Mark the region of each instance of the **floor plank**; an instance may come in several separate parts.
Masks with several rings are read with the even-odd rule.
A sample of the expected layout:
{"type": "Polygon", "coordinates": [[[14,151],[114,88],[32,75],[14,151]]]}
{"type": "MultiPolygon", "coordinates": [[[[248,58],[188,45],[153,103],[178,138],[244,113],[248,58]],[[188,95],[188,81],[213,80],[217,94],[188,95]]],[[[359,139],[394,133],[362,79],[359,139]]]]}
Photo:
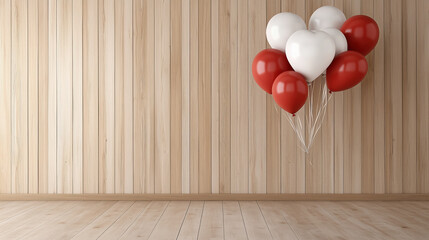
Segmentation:
{"type": "Polygon", "coordinates": [[[190,201],[177,201],[175,202],[171,202],[168,206],[149,238],[155,240],[172,239],[176,239],[181,227],[185,216],[189,206],[190,201]]]}
{"type": "Polygon", "coordinates": [[[234,202],[227,201],[223,202],[224,229],[225,235],[225,239],[237,240],[242,239],[247,239],[247,235],[240,206],[238,202],[234,202]]]}
{"type": "Polygon", "coordinates": [[[204,206],[204,202],[202,201],[194,201],[192,202],[191,202],[186,215],[178,237],[179,240],[190,239],[197,239],[203,210],[204,206]]]}
{"type": "Polygon", "coordinates": [[[417,201],[344,201],[340,202],[324,201],[209,201],[135,201],[0,201],[0,239],[154,239],[158,240],[167,239],[313,239],[427,239],[429,232],[429,202],[417,201]]]}
{"type": "Polygon", "coordinates": [[[319,211],[321,210],[316,208],[308,202],[282,202],[277,206],[283,214],[286,220],[294,230],[297,235],[299,239],[327,239],[331,238],[340,239],[344,239],[344,237],[340,231],[330,222],[327,221],[330,220],[319,211]]]}
{"type": "Polygon", "coordinates": [[[54,219],[51,221],[44,224],[37,228],[35,228],[22,238],[27,239],[71,239],[75,235],[82,229],[93,221],[99,216],[112,206],[116,202],[110,201],[98,201],[94,202],[81,202],[75,207],[68,211],[63,215],[59,218],[54,219]]]}
{"type": "Polygon", "coordinates": [[[0,227],[0,239],[18,239],[32,231],[33,229],[37,228],[43,224],[51,221],[78,204],[78,202],[67,202],[57,201],[55,202],[49,202],[45,203],[39,208],[34,208],[20,215],[16,215],[12,218],[7,221],[3,222],[0,227]],[[32,210],[37,211],[34,215],[32,210]]]}
{"type": "Polygon", "coordinates": [[[272,202],[268,202],[260,201],[262,202],[257,202],[267,223],[269,229],[273,237],[273,239],[298,239],[296,235],[290,225],[272,202]]]}
{"type": "Polygon", "coordinates": [[[169,203],[164,201],[153,201],[147,206],[141,214],[128,229],[120,239],[148,239],[155,227],[159,220],[163,214],[169,203]]]}
{"type": "Polygon", "coordinates": [[[88,225],[80,232],[72,239],[95,239],[99,237],[104,232],[124,214],[133,204],[133,202],[129,201],[118,202],[100,216],[94,221],[88,225]]]}
{"type": "Polygon", "coordinates": [[[43,202],[33,201],[29,201],[31,202],[7,202],[3,204],[0,205],[0,223],[7,220],[12,217],[20,214],[25,212],[32,208],[36,207],[43,202]]]}
{"type": "Polygon", "coordinates": [[[224,239],[223,219],[223,215],[222,202],[218,201],[208,201],[204,203],[204,208],[201,220],[201,223],[198,236],[198,239],[224,239]]]}
{"type": "Polygon", "coordinates": [[[269,231],[268,227],[262,214],[256,202],[254,201],[241,201],[240,204],[241,210],[243,215],[243,219],[246,227],[247,234],[249,239],[273,239],[269,231]]]}
{"type": "Polygon", "coordinates": [[[115,240],[120,238],[141,214],[149,205],[150,207],[150,202],[146,201],[138,201],[140,202],[135,202],[120,218],[116,220],[116,222],[109,227],[99,238],[101,240],[115,240]]]}

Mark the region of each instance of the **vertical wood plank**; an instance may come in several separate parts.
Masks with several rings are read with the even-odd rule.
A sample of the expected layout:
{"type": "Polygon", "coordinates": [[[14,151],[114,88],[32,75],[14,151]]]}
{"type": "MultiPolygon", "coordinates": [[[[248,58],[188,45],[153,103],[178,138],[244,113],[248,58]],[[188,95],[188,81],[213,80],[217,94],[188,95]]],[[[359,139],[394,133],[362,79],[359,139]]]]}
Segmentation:
{"type": "Polygon", "coordinates": [[[190,193],[190,0],[182,0],[182,4],[181,8],[182,14],[181,22],[182,26],[182,61],[182,90],[182,157],[182,193],[190,193]]]}
{"type": "MultiPolygon", "coordinates": [[[[343,193],[352,193],[352,180],[353,182],[352,173],[352,147],[351,149],[352,143],[352,128],[353,124],[352,119],[352,97],[351,90],[347,90],[349,91],[344,91],[343,96],[343,108],[344,106],[343,115],[344,113],[343,120],[344,128],[343,135],[343,139],[344,143],[343,147],[343,169],[344,173],[343,184],[343,193]]],[[[352,6],[350,0],[344,0],[344,13],[347,19],[353,15],[351,10],[352,6]]]]}
{"type": "MultiPolygon", "coordinates": [[[[295,136],[296,142],[295,146],[296,156],[296,173],[291,175],[295,175],[296,180],[292,180],[292,184],[289,186],[296,184],[296,191],[293,186],[290,190],[290,192],[305,193],[306,179],[306,160],[307,156],[305,152],[301,148],[299,145],[299,139],[295,136]]],[[[290,8],[294,9],[294,10],[301,18],[305,18],[306,14],[306,1],[294,1],[292,2],[289,0],[290,8]]],[[[305,112],[304,113],[305,108],[301,108],[303,109],[296,114],[302,119],[305,119],[305,112]]],[[[282,130],[285,125],[290,126],[286,119],[282,115],[282,130]]],[[[305,126],[305,120],[301,123],[305,126]]],[[[283,2],[282,7],[283,9],[283,2]]],[[[282,157],[283,159],[283,152],[282,157]]],[[[283,140],[282,143],[283,145],[283,140]]]]}
{"type": "Polygon", "coordinates": [[[115,64],[114,24],[115,15],[114,8],[114,0],[100,0],[99,3],[99,193],[115,193],[115,173],[114,171],[115,137],[114,110],[115,94],[114,90],[115,64]]]}
{"type": "Polygon", "coordinates": [[[171,166],[171,176],[170,180],[171,188],[171,193],[181,193],[182,185],[182,61],[182,18],[182,0],[173,0],[171,3],[171,77],[170,109],[171,113],[171,154],[171,166]]]}
{"type": "Polygon", "coordinates": [[[398,66],[402,66],[402,51],[397,50],[402,48],[402,28],[401,1],[387,1],[384,6],[385,38],[385,95],[385,163],[386,191],[389,193],[398,193],[402,192],[402,89],[402,68],[398,66]]]}
{"type": "MultiPolygon", "coordinates": [[[[361,131],[362,127],[361,122],[361,85],[358,85],[353,88],[343,93],[344,121],[344,130],[343,134],[344,144],[344,164],[344,193],[357,193],[361,192],[361,139],[361,131]]],[[[344,3],[344,12],[347,18],[348,18],[354,15],[360,14],[361,5],[361,1],[354,1],[346,0],[344,3]]]]}
{"type": "Polygon", "coordinates": [[[125,152],[124,157],[125,161],[124,182],[124,193],[133,193],[133,0],[125,0],[124,5],[124,42],[124,150],[125,152]]]}
{"type": "MultiPolygon", "coordinates": [[[[298,159],[297,158],[297,154],[301,151],[297,145],[298,144],[296,134],[290,124],[287,118],[287,113],[282,110],[278,105],[274,105],[276,112],[280,112],[280,126],[279,128],[281,136],[280,142],[281,146],[280,148],[281,166],[281,189],[282,193],[297,193],[297,179],[298,175],[297,170],[298,159]]],[[[298,14],[296,7],[297,7],[296,1],[282,0],[281,3],[281,12],[290,12],[298,14]]],[[[267,172],[269,172],[269,162],[267,158],[267,172]]],[[[268,102],[268,99],[273,97],[271,95],[267,98],[267,105],[272,104],[268,102]]],[[[271,140],[267,139],[267,146],[269,147],[271,140]]],[[[272,131],[270,126],[267,122],[268,131],[272,131]]],[[[267,12],[270,5],[267,1],[267,12]]],[[[298,15],[304,19],[306,16],[298,15]]],[[[305,179],[305,171],[303,175],[305,179]]],[[[305,0],[304,2],[304,8],[305,6],[305,0]]],[[[301,116],[303,111],[301,110],[301,116]]],[[[270,20],[267,18],[268,22],[270,20]]]]}
{"type": "Polygon", "coordinates": [[[28,73],[28,141],[29,148],[28,159],[28,193],[38,193],[38,145],[38,120],[39,119],[38,112],[38,87],[39,82],[38,75],[38,7],[38,1],[29,1],[28,4],[28,73]]]}
{"type": "Polygon", "coordinates": [[[0,112],[2,113],[0,116],[0,193],[11,193],[11,142],[12,138],[11,131],[12,124],[11,119],[11,2],[8,0],[1,0],[0,5],[0,77],[3,81],[0,81],[0,112]]]}
{"type": "Polygon", "coordinates": [[[374,92],[376,92],[374,99],[374,159],[375,163],[374,172],[375,193],[385,193],[385,154],[384,150],[385,146],[384,133],[384,66],[384,1],[380,0],[381,1],[374,1],[374,18],[378,25],[380,33],[379,36],[379,40],[374,50],[374,92]]]}
{"type": "Polygon", "coordinates": [[[219,187],[220,193],[231,193],[231,111],[231,94],[230,90],[231,82],[231,70],[230,47],[230,36],[231,30],[230,21],[231,1],[227,0],[221,0],[219,3],[219,75],[219,138],[219,155],[220,159],[219,166],[220,170],[219,187]]]}
{"type": "MultiPolygon", "coordinates": [[[[266,127],[266,93],[260,90],[249,71],[249,93],[249,160],[249,193],[266,193],[266,127]]],[[[249,66],[254,56],[261,50],[265,48],[265,38],[266,14],[266,1],[254,0],[250,0],[248,3],[248,8],[249,40],[249,66]]]]}
{"type": "Polygon", "coordinates": [[[57,70],[57,65],[56,67],[57,59],[57,43],[56,38],[57,22],[56,1],[50,0],[48,2],[48,64],[48,103],[48,123],[47,127],[48,135],[48,177],[47,179],[48,193],[56,193],[57,185],[56,187],[57,181],[57,120],[56,122],[57,114],[57,70]]]}
{"type": "MultiPolygon", "coordinates": [[[[323,143],[322,137],[324,132],[321,128],[315,137],[314,141],[306,157],[305,178],[305,193],[322,193],[323,181],[323,143]]],[[[322,77],[318,76],[320,77],[313,82],[313,101],[314,106],[312,110],[315,115],[315,108],[320,105],[322,77]]],[[[306,19],[307,23],[313,12],[317,9],[322,6],[321,0],[313,0],[306,3],[306,19]]],[[[309,104],[304,107],[309,108],[309,104]]],[[[308,111],[307,109],[304,110],[308,111]]]]}
{"type": "Polygon", "coordinates": [[[12,3],[12,74],[12,81],[11,85],[12,89],[12,107],[11,111],[12,115],[12,161],[11,165],[12,169],[11,175],[12,193],[27,193],[28,189],[28,111],[28,94],[28,64],[27,60],[28,54],[27,15],[27,0],[13,0],[12,3]]]}
{"type": "MultiPolygon", "coordinates": [[[[281,183],[281,166],[281,134],[282,130],[281,125],[281,113],[280,109],[276,104],[271,94],[266,94],[266,110],[267,137],[266,164],[267,178],[266,182],[267,188],[267,193],[280,193],[281,183]]],[[[267,10],[266,21],[267,23],[274,15],[281,11],[281,4],[280,0],[268,0],[266,3],[266,12],[267,10]]],[[[290,160],[295,163],[296,159],[293,156],[290,160]]],[[[267,42],[265,47],[269,48],[269,44],[267,42]]],[[[294,151],[296,148],[294,145],[294,151]]]]}
{"type": "MultiPolygon", "coordinates": [[[[334,120],[335,127],[334,134],[334,162],[335,160],[334,167],[334,193],[343,193],[344,173],[343,169],[344,155],[344,119],[343,92],[338,92],[334,94],[334,109],[335,107],[334,120]]],[[[344,0],[334,0],[334,6],[343,11],[344,5],[344,0]]]]}
{"type": "Polygon", "coordinates": [[[429,38],[429,31],[427,27],[429,23],[429,2],[422,0],[417,1],[417,50],[418,48],[417,57],[417,135],[417,164],[418,168],[417,175],[417,192],[422,193],[429,193],[429,125],[428,127],[429,111],[428,107],[429,105],[429,85],[428,81],[429,75],[429,71],[427,67],[427,63],[429,59],[427,42],[429,38]]]}
{"type": "Polygon", "coordinates": [[[38,165],[38,193],[48,193],[48,168],[49,164],[48,159],[48,136],[49,132],[48,117],[48,97],[49,75],[49,60],[48,19],[48,0],[42,0],[38,2],[38,54],[38,77],[39,81],[38,96],[39,94],[38,111],[39,122],[38,129],[38,139],[39,144],[38,149],[38,156],[39,160],[38,165]]]}
{"type": "Polygon", "coordinates": [[[170,193],[170,0],[155,1],[155,87],[155,156],[155,193],[170,193]]]}
{"type": "Polygon", "coordinates": [[[240,178],[241,173],[232,167],[235,165],[237,165],[238,157],[237,151],[239,151],[237,137],[238,139],[238,124],[237,122],[238,118],[238,114],[237,97],[239,96],[236,91],[238,82],[237,80],[238,68],[237,70],[238,62],[238,6],[238,1],[230,1],[229,18],[230,33],[229,36],[229,45],[230,73],[230,128],[230,171],[230,185],[231,193],[234,193],[233,188],[233,183],[238,181],[233,179],[240,178]]]}
{"type": "Polygon", "coordinates": [[[134,1],[133,10],[133,49],[133,84],[134,98],[133,102],[134,110],[133,120],[134,126],[134,137],[133,141],[134,147],[134,193],[145,193],[145,158],[146,150],[149,154],[149,150],[145,148],[145,135],[144,126],[151,122],[144,121],[144,117],[148,107],[145,106],[144,101],[148,96],[145,96],[144,91],[149,87],[144,84],[149,81],[144,77],[145,71],[148,71],[147,67],[144,63],[144,58],[145,54],[144,47],[144,39],[147,28],[145,20],[149,11],[144,5],[144,1],[134,1]]]}
{"type": "Polygon", "coordinates": [[[236,12],[236,30],[230,32],[231,34],[236,36],[236,64],[231,66],[231,71],[236,70],[231,79],[231,164],[231,193],[247,193],[249,190],[249,131],[249,86],[248,73],[249,69],[248,42],[248,20],[247,1],[243,0],[239,0],[235,6],[236,12]]]}
{"type": "Polygon", "coordinates": [[[198,77],[199,81],[198,88],[198,132],[199,152],[198,156],[199,162],[199,193],[211,193],[211,55],[211,4],[210,0],[204,0],[199,2],[198,11],[198,60],[198,77]]]}
{"type": "MultiPolygon", "coordinates": [[[[325,116],[323,120],[321,133],[322,141],[323,154],[322,171],[322,193],[334,193],[334,186],[335,188],[334,179],[335,176],[334,171],[334,166],[335,162],[334,157],[334,134],[335,125],[334,127],[335,111],[335,105],[334,100],[331,94],[331,99],[328,103],[325,116]]],[[[327,5],[331,6],[334,4],[334,0],[322,0],[322,7],[327,5]]]]}
{"type": "Polygon", "coordinates": [[[115,115],[114,121],[115,127],[115,193],[124,193],[124,173],[125,169],[124,148],[124,83],[124,36],[123,38],[124,30],[124,0],[115,1],[115,33],[114,31],[115,39],[115,77],[115,105],[114,103],[115,115]]]}
{"type": "MultiPolygon", "coordinates": [[[[374,101],[375,97],[374,86],[374,51],[371,51],[366,57],[368,64],[368,72],[361,84],[361,99],[362,115],[361,119],[362,125],[362,155],[362,165],[361,169],[362,173],[362,183],[361,181],[362,189],[362,193],[375,193],[374,172],[374,101]]],[[[362,13],[373,18],[373,0],[362,0],[362,13]]]]}
{"type": "MultiPolygon", "coordinates": [[[[359,84],[351,89],[351,105],[352,103],[351,112],[351,125],[346,126],[351,129],[351,152],[350,150],[351,158],[351,175],[352,173],[351,192],[354,193],[361,193],[362,173],[362,122],[361,115],[362,117],[361,96],[361,84],[359,84]]],[[[361,13],[361,6],[362,0],[357,1],[355,0],[350,3],[351,11],[351,15],[356,15],[361,13]]]]}
{"type": "Polygon", "coordinates": [[[57,86],[57,171],[57,193],[72,193],[72,120],[72,88],[73,84],[72,79],[72,1],[60,0],[57,3],[57,75],[59,80],[57,86]]]}
{"type": "Polygon", "coordinates": [[[402,172],[403,176],[402,181],[402,193],[415,193],[417,181],[416,177],[417,143],[417,105],[416,101],[417,87],[416,83],[417,81],[417,43],[417,14],[416,1],[412,0],[410,1],[402,1],[402,85],[403,102],[402,109],[402,120],[403,124],[402,128],[403,138],[403,159],[402,172]]]}
{"type": "Polygon", "coordinates": [[[198,159],[198,129],[199,131],[198,122],[198,83],[199,85],[198,76],[198,45],[198,8],[199,0],[190,0],[190,20],[189,24],[190,28],[190,36],[189,43],[190,58],[189,62],[190,66],[189,74],[190,83],[189,87],[190,105],[190,166],[189,170],[190,180],[190,193],[198,193],[199,188],[198,159]]]}
{"type": "Polygon", "coordinates": [[[133,125],[132,120],[132,95],[132,31],[132,7],[131,0],[124,0],[120,1],[115,1],[115,88],[115,193],[133,193],[133,140],[132,129],[133,125]]]}
{"type": "Polygon", "coordinates": [[[134,1],[134,95],[134,193],[153,193],[155,185],[155,160],[154,156],[155,144],[155,116],[154,112],[155,102],[154,96],[155,92],[154,88],[155,84],[154,71],[154,10],[154,1],[134,1]]]}
{"type": "Polygon", "coordinates": [[[98,193],[98,145],[98,91],[98,0],[89,0],[84,2],[83,9],[83,154],[83,177],[84,193],[98,193]]]}
{"type": "Polygon", "coordinates": [[[73,154],[73,193],[83,193],[83,127],[83,76],[83,53],[82,48],[83,40],[82,36],[83,20],[83,9],[82,0],[73,0],[73,42],[73,82],[73,154]]]}
{"type": "Polygon", "coordinates": [[[220,116],[219,109],[219,46],[219,0],[212,0],[211,3],[211,40],[212,44],[211,51],[212,49],[211,56],[212,70],[211,95],[212,99],[211,100],[212,105],[211,108],[212,112],[211,113],[212,118],[211,123],[212,132],[211,133],[212,138],[211,142],[212,144],[211,148],[212,157],[211,155],[212,179],[212,193],[219,193],[220,184],[219,181],[219,176],[220,172],[219,165],[220,161],[219,150],[219,140],[220,136],[219,127],[220,116]]]}

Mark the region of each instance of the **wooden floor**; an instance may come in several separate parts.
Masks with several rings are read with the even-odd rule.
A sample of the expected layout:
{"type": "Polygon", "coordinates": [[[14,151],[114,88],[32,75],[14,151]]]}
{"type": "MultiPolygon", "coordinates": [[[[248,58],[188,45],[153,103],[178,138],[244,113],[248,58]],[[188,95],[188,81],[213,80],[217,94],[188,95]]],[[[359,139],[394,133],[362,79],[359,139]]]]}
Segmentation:
{"type": "Polygon", "coordinates": [[[0,239],[154,239],[158,240],[165,239],[273,239],[429,239],[429,202],[312,202],[226,201],[171,201],[44,201],[2,201],[0,205],[0,239]]]}

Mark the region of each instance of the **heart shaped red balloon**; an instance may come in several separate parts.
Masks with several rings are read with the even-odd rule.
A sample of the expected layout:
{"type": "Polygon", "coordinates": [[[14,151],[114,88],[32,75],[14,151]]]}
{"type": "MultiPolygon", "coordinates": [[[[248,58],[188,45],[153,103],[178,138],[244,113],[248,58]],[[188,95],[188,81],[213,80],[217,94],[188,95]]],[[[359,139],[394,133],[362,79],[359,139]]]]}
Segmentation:
{"type": "Polygon", "coordinates": [[[338,91],[342,91],[351,88],[361,82],[365,76],[368,70],[368,64],[364,56],[358,52],[352,51],[346,51],[336,56],[331,64],[326,71],[326,81],[328,89],[334,92],[338,91]]]}
{"type": "Polygon", "coordinates": [[[258,53],[255,57],[252,64],[252,73],[255,80],[258,85],[268,93],[272,95],[272,86],[274,81],[279,74],[285,71],[293,70],[288,61],[284,52],[278,50],[272,49],[265,49],[258,53]]]}
{"type": "Polygon", "coordinates": [[[281,108],[294,115],[298,110],[302,108],[308,96],[308,86],[304,76],[294,71],[287,71],[282,73],[276,78],[272,87],[272,94],[275,101],[281,108]]]}
{"type": "Polygon", "coordinates": [[[371,18],[367,16],[363,15],[356,15],[346,20],[342,26],[341,31],[347,39],[348,50],[356,51],[366,56],[376,45],[378,41],[379,37],[379,29],[377,23],[371,18]]]}

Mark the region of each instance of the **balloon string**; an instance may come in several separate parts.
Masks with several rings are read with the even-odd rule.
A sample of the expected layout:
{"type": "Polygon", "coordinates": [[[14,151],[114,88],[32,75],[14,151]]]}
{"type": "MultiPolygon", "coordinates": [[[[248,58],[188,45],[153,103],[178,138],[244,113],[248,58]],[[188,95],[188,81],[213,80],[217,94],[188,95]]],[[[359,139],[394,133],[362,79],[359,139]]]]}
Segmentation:
{"type": "MultiPolygon", "coordinates": [[[[298,146],[303,152],[308,153],[311,146],[313,145],[315,138],[322,127],[323,120],[326,114],[327,106],[333,94],[330,94],[326,84],[326,76],[322,74],[322,80],[316,83],[309,84],[309,96],[306,107],[304,109],[306,124],[304,125],[299,114],[290,114],[283,112],[282,113],[286,118],[290,124],[292,128],[296,134],[298,142],[298,146]]],[[[312,161],[310,159],[309,163],[312,165],[312,161]]]]}

